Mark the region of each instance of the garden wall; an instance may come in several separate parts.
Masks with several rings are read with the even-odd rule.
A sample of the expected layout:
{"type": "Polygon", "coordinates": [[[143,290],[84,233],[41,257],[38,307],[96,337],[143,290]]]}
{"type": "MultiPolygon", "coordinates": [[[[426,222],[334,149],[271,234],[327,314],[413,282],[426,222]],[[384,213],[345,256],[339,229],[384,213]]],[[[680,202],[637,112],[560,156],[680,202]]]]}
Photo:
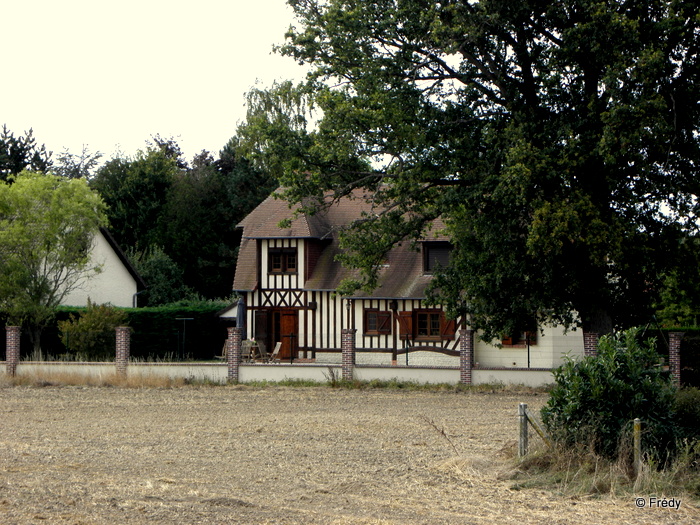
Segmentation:
{"type": "MultiPolygon", "coordinates": [[[[342,377],[341,366],[315,364],[240,364],[239,369],[239,382],[279,382],[288,380],[311,381],[329,383],[342,377]]],[[[228,380],[226,363],[159,363],[129,362],[127,369],[128,378],[145,378],[182,379],[225,384],[228,380]]],[[[459,384],[460,372],[458,368],[387,366],[355,366],[353,375],[354,379],[362,381],[388,381],[411,382],[423,384],[459,384]]],[[[53,376],[59,379],[67,376],[84,378],[95,382],[117,375],[115,363],[46,362],[21,361],[17,364],[16,377],[39,377],[48,380],[53,376]]],[[[534,387],[547,385],[553,382],[551,371],[540,370],[481,370],[473,369],[472,384],[520,384],[534,387]]],[[[5,363],[0,361],[0,370],[5,371],[5,363]]]]}

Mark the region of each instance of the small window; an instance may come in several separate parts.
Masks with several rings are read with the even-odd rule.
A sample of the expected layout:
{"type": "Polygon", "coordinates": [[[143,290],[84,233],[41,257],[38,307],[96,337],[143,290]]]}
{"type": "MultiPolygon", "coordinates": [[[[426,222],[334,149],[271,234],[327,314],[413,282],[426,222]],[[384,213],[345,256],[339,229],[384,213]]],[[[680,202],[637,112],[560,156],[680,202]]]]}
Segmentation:
{"type": "Polygon", "coordinates": [[[424,258],[424,273],[431,273],[439,267],[445,268],[444,267],[448,266],[450,254],[453,248],[452,244],[448,242],[426,242],[423,244],[424,258]]]}
{"type": "Polygon", "coordinates": [[[366,309],[364,312],[364,333],[367,335],[391,334],[391,312],[372,309],[366,309]]]}
{"type": "Polygon", "coordinates": [[[289,248],[281,249],[275,248],[268,251],[269,273],[297,273],[297,253],[296,248],[289,248]]]}
{"type": "Polygon", "coordinates": [[[505,346],[525,347],[529,345],[533,345],[537,344],[537,329],[532,331],[521,331],[511,335],[502,337],[501,342],[502,345],[505,346]]]}

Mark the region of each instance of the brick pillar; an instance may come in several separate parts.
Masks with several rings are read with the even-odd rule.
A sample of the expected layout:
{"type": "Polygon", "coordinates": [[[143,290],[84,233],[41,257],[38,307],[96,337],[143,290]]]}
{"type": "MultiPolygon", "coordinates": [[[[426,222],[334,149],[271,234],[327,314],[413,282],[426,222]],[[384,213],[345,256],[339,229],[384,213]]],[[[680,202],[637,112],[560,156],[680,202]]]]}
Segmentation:
{"type": "Polygon", "coordinates": [[[239,370],[241,359],[241,349],[242,327],[228,327],[228,337],[226,343],[226,353],[228,369],[228,382],[239,382],[239,370]]]}
{"type": "Polygon", "coordinates": [[[474,345],[474,331],[470,329],[459,329],[460,345],[460,384],[471,385],[472,383],[472,369],[474,345]]]}
{"type": "Polygon", "coordinates": [[[128,327],[122,326],[116,328],[116,357],[115,362],[117,375],[126,379],[127,373],[127,368],[130,355],[130,337],[131,329],[128,327]]]}
{"type": "Polygon", "coordinates": [[[342,329],[341,336],[342,360],[342,376],[343,380],[350,381],[353,379],[353,373],[355,362],[355,337],[356,329],[342,329]]]}
{"type": "Polygon", "coordinates": [[[682,341],[684,333],[680,332],[671,332],[669,335],[669,367],[672,381],[675,385],[680,386],[681,377],[680,356],[681,341],[682,341]]]}
{"type": "Polygon", "coordinates": [[[6,371],[9,376],[15,376],[16,374],[20,353],[20,338],[21,332],[19,326],[6,326],[6,371]]]}
{"type": "Polygon", "coordinates": [[[584,357],[593,356],[597,356],[599,334],[594,332],[583,332],[584,352],[584,357]]]}

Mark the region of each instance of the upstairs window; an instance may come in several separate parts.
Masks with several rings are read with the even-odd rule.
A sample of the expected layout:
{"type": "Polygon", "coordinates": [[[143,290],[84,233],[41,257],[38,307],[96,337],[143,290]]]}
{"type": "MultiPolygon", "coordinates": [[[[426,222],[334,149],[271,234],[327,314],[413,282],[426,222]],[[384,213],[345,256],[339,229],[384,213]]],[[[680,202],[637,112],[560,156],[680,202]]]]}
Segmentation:
{"type": "Polygon", "coordinates": [[[297,273],[297,252],[296,248],[274,248],[269,250],[268,255],[268,271],[271,273],[297,273]]]}
{"type": "Polygon", "coordinates": [[[452,244],[448,242],[423,242],[424,264],[424,273],[432,273],[436,268],[440,267],[444,268],[448,265],[450,254],[453,248],[452,244]]]}

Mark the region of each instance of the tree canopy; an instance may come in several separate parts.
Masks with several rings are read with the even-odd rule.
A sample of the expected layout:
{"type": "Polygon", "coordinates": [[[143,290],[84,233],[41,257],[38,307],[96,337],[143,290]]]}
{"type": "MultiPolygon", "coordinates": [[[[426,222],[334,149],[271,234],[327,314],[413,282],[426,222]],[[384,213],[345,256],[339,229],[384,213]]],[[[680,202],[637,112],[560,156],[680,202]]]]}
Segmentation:
{"type": "Polygon", "coordinates": [[[239,221],[265,198],[277,186],[273,178],[254,168],[235,150],[235,137],[222,150],[217,159],[206,150],[195,156],[190,165],[184,159],[176,141],[155,136],[149,147],[132,158],[116,157],[104,164],[90,181],[91,187],[97,190],[107,203],[111,231],[121,247],[129,252],[149,284],[149,289],[141,297],[151,306],[198,295],[211,299],[230,296],[237,251],[240,237],[235,228],[239,221]]]}
{"type": "Polygon", "coordinates": [[[52,166],[51,156],[52,152],[46,150],[45,145],[38,145],[31,129],[22,136],[15,136],[13,132],[9,130],[6,125],[3,125],[0,135],[0,179],[6,182],[11,175],[16,175],[26,169],[47,172],[52,166]]]}
{"type": "Polygon", "coordinates": [[[53,316],[55,309],[67,294],[79,287],[89,276],[101,270],[90,258],[91,247],[100,226],[106,225],[105,205],[98,195],[89,189],[85,181],[64,179],[53,175],[25,171],[14,177],[12,184],[0,184],[0,307],[8,313],[11,322],[28,324],[35,348],[39,349],[40,331],[53,316]]]}
{"type": "Polygon", "coordinates": [[[238,131],[257,165],[275,169],[289,201],[304,203],[309,211],[362,187],[379,212],[344,234],[348,261],[365,269],[356,286],[372,286],[384,252],[401,239],[416,239],[440,216],[454,244],[450,265],[437,273],[430,296],[446,305],[452,314],[462,314],[489,339],[533,321],[554,322],[600,332],[648,318],[659,293],[662,278],[675,264],[679,236],[696,227],[698,183],[697,170],[698,149],[700,12],[697,3],[674,0],[598,0],[431,2],[412,0],[288,0],[298,18],[280,52],[312,67],[308,80],[297,87],[267,91],[269,99],[300,100],[319,115],[314,122],[302,111],[289,127],[262,103],[257,108],[269,118],[250,118],[238,131]]]}

